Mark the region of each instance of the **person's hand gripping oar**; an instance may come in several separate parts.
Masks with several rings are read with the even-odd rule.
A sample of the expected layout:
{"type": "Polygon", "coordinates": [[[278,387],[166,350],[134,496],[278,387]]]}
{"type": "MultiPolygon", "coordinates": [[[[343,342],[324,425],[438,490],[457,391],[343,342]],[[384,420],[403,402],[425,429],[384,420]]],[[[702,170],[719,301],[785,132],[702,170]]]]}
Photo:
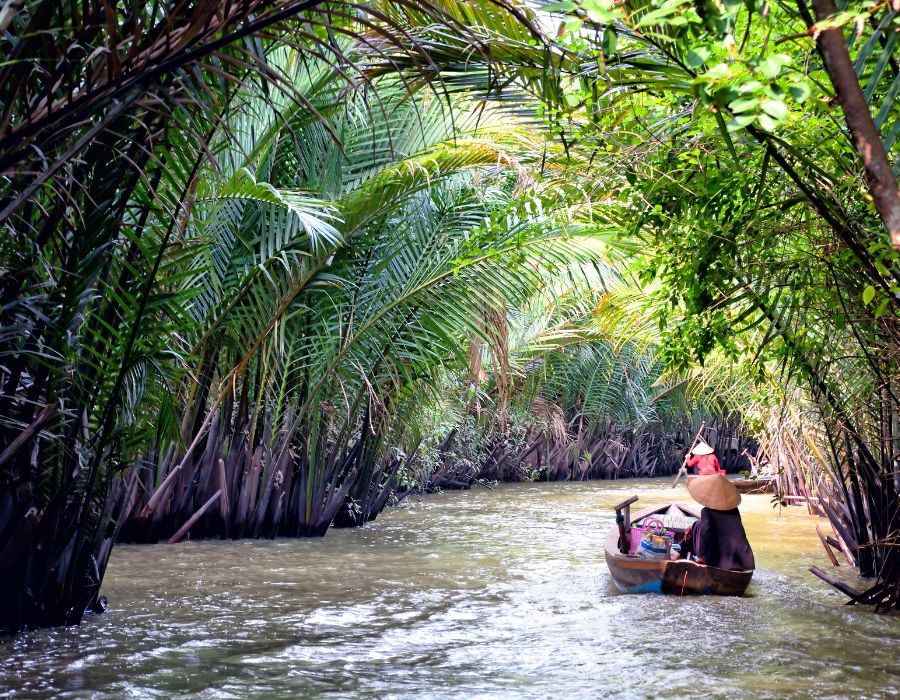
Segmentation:
{"type": "Polygon", "coordinates": [[[682,475],[686,474],[687,469],[686,468],[687,462],[693,450],[700,438],[702,432],[705,426],[705,420],[701,425],[688,452],[685,455],[682,465],[677,473],[671,488],[675,488],[682,475]]]}

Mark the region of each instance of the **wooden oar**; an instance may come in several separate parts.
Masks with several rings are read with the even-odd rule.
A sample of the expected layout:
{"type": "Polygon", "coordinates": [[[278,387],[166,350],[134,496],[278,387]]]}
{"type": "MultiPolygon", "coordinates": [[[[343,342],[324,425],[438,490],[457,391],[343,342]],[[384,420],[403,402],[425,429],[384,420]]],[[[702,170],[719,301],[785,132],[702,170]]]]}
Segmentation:
{"type": "Polygon", "coordinates": [[[689,458],[700,437],[705,425],[705,421],[703,421],[698,431],[690,448],[686,454],[683,462],[672,484],[672,488],[675,488],[682,475],[686,473],[686,465],[689,458]]]}

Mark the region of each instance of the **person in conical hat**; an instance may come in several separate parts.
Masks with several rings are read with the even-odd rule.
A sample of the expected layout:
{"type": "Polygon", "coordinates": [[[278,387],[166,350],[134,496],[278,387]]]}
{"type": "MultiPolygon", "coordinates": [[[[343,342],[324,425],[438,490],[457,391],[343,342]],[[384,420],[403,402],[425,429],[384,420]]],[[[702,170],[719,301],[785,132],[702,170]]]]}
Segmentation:
{"type": "Polygon", "coordinates": [[[721,468],[720,464],[711,446],[701,439],[691,451],[691,455],[686,464],[687,468],[697,467],[699,477],[712,474],[725,474],[725,470],[721,468]]]}
{"type": "Polygon", "coordinates": [[[755,559],[744,529],[738,507],[741,502],[741,496],[736,487],[722,473],[696,477],[688,483],[688,489],[692,497],[703,506],[700,519],[690,530],[691,549],[699,562],[718,568],[743,571],[755,569],[755,559]]]}

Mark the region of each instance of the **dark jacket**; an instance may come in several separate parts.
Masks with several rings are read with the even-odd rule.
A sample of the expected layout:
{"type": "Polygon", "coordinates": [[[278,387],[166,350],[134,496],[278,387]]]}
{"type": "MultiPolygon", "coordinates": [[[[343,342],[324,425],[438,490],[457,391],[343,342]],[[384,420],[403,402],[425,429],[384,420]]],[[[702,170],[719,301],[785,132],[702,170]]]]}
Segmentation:
{"type": "Polygon", "coordinates": [[[693,528],[694,552],[704,558],[707,565],[730,570],[755,570],[755,562],[753,553],[745,532],[739,512],[737,508],[725,511],[703,507],[700,519],[693,528]]]}

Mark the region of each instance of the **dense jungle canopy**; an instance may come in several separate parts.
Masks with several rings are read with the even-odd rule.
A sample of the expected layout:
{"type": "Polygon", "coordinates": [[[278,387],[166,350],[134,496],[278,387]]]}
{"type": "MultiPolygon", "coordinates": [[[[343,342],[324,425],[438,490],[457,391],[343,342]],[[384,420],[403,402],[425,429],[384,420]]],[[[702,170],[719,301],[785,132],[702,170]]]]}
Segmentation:
{"type": "Polygon", "coordinates": [[[359,2],[275,0],[108,1],[6,0],[0,4],[0,567],[0,630],[77,623],[95,600],[114,542],[174,541],[186,537],[320,536],[331,526],[362,526],[392,501],[415,491],[469,486],[477,479],[578,479],[671,474],[701,422],[711,426],[731,469],[749,468],[748,458],[770,462],[784,493],[812,497],[870,584],[859,602],[900,606],[900,374],[899,18],[894,2],[649,0],[359,2]]]}

